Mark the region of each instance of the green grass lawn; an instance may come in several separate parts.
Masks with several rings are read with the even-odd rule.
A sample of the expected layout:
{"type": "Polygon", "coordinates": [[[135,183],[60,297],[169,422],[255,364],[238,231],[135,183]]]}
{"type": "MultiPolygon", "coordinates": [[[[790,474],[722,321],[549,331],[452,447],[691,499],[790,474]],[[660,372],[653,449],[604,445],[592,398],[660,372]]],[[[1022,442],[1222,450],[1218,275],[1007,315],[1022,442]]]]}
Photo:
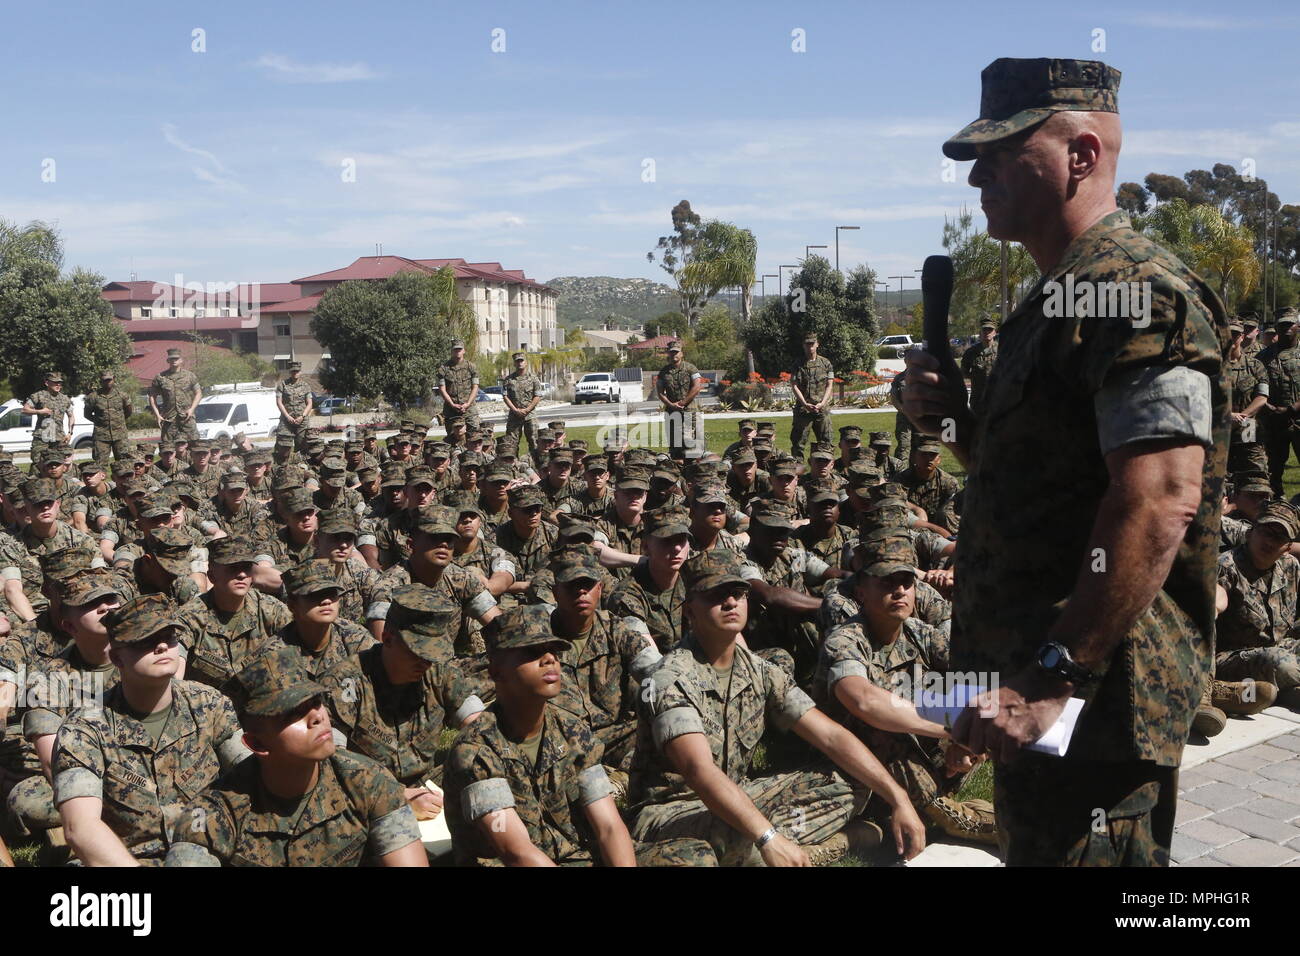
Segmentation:
{"type": "MultiPolygon", "coordinates": [[[[893,435],[897,412],[870,413],[865,411],[860,413],[837,414],[833,415],[833,430],[832,440],[838,446],[838,428],[847,425],[859,425],[865,432],[884,430],[893,435]]],[[[706,440],[709,450],[721,454],[729,444],[738,437],[738,419],[717,419],[705,417],[706,440]]],[[[1285,496],[1289,498],[1300,492],[1300,462],[1292,460],[1283,475],[1285,496]]],[[[965,478],[965,469],[946,447],[942,453],[941,466],[943,470],[959,478],[965,478]]],[[[789,451],[791,418],[774,418],[777,428],[777,447],[789,451]]],[[[571,428],[567,433],[570,438],[579,438],[588,441],[590,448],[599,448],[595,443],[597,425],[571,428]]],[[[763,421],[761,412],[752,416],[763,421]]]]}

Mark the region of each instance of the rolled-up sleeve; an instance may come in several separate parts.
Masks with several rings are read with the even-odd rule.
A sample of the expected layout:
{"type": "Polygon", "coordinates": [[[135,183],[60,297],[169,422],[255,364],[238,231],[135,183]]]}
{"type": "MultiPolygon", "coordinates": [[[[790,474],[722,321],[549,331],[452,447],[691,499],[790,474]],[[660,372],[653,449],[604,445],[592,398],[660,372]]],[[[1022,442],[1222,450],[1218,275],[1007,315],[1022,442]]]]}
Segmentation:
{"type": "Polygon", "coordinates": [[[660,749],[669,741],[682,735],[694,733],[704,733],[704,727],[699,714],[695,709],[685,706],[678,706],[666,710],[654,717],[652,725],[652,732],[655,745],[660,749]]]}
{"type": "Polygon", "coordinates": [[[1186,366],[1131,368],[1112,376],[1093,398],[1101,453],[1107,454],[1125,445],[1143,441],[1167,439],[1185,439],[1207,446],[1212,444],[1212,386],[1208,375],[1186,366]]]}
{"type": "Polygon", "coordinates": [[[586,806],[613,794],[614,790],[603,765],[596,764],[582,771],[578,776],[579,802],[581,806],[586,806]]]}
{"type": "Polygon", "coordinates": [[[461,795],[461,809],[466,820],[475,821],[492,812],[515,807],[515,801],[507,779],[497,777],[473,782],[464,788],[461,795]]]}

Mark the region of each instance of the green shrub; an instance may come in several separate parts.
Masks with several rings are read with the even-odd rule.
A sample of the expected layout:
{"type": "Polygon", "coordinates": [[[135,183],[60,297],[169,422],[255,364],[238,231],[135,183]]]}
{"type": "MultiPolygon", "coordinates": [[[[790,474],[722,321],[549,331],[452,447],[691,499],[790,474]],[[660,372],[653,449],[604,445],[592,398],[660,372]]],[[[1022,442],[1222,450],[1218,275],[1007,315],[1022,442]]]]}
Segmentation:
{"type": "Polygon", "coordinates": [[[736,383],[725,389],[719,397],[720,402],[726,409],[752,411],[770,408],[773,400],[770,388],[764,384],[736,383]]]}

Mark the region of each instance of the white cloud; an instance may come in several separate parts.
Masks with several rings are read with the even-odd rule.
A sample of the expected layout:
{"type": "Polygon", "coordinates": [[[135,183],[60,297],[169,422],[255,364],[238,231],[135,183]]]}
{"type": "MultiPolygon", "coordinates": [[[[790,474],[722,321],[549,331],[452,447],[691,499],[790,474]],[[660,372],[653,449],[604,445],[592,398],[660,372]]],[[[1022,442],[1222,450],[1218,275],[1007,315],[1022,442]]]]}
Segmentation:
{"type": "Polygon", "coordinates": [[[230,173],[224,163],[212,152],[192,145],[181,139],[177,133],[177,128],[172,124],[163,124],[162,130],[165,141],[182,152],[197,156],[206,161],[210,168],[200,165],[191,166],[192,171],[198,180],[228,191],[243,192],[248,191],[230,173]]]}
{"type": "Polygon", "coordinates": [[[1268,18],[1233,16],[1225,17],[1201,16],[1175,12],[1139,12],[1116,15],[1115,19],[1122,23],[1159,29],[1220,32],[1247,30],[1272,30],[1296,26],[1300,21],[1295,17],[1274,17],[1268,18]]]}
{"type": "Polygon", "coordinates": [[[270,75],[287,82],[317,84],[347,82],[376,79],[381,76],[364,63],[342,64],[319,63],[315,64],[299,63],[286,56],[275,54],[263,54],[253,66],[261,68],[270,75]]]}

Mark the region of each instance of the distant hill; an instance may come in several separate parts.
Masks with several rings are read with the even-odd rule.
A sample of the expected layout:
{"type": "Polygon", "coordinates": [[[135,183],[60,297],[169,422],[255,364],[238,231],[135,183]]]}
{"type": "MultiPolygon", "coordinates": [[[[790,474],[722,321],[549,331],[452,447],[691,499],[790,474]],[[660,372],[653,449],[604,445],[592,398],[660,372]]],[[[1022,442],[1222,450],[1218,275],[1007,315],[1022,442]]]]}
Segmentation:
{"type": "Polygon", "coordinates": [[[558,291],[557,320],[561,326],[591,328],[600,326],[610,314],[617,316],[617,323],[640,327],[644,322],[661,314],[678,308],[678,298],[671,286],[642,278],[588,277],[568,276],[549,279],[545,284],[558,291]]]}
{"type": "MultiPolygon", "coordinates": [[[[557,322],[564,327],[598,328],[602,326],[609,315],[616,315],[616,325],[637,327],[667,311],[678,310],[679,301],[675,290],[670,285],[641,278],[589,277],[568,276],[553,278],[544,283],[558,292],[557,322]]],[[[712,300],[739,312],[739,304],[735,295],[722,292],[712,300]]],[[[920,290],[905,289],[902,299],[904,307],[909,308],[920,299],[920,290]]],[[[894,288],[887,297],[891,311],[898,308],[898,292],[894,288]]],[[[877,293],[877,306],[884,305],[883,293],[877,293]]],[[[756,289],[754,307],[761,305],[756,289]]]]}

